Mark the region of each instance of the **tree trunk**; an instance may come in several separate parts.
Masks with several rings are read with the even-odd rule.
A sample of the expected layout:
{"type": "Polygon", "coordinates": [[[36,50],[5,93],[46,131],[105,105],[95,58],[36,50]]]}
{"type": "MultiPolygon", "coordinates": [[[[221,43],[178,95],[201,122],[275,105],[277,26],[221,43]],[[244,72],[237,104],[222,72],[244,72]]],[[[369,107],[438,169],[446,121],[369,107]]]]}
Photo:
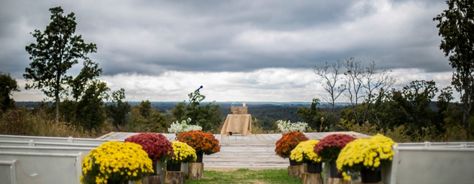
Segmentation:
{"type": "Polygon", "coordinates": [[[58,73],[56,77],[56,81],[55,98],[55,120],[57,124],[59,121],[59,110],[60,100],[59,96],[60,84],[59,85],[60,79],[59,79],[60,77],[58,73]]]}

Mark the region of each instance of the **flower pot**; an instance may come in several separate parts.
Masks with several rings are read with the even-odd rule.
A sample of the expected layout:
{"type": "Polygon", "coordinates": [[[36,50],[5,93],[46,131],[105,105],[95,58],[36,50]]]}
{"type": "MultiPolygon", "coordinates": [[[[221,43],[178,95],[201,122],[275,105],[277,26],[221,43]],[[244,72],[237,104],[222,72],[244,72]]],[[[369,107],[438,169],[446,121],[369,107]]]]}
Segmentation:
{"type": "Polygon", "coordinates": [[[322,169],[322,164],[320,163],[308,162],[306,163],[307,167],[307,172],[310,173],[321,173],[322,169]]]}
{"type": "Polygon", "coordinates": [[[203,159],[203,152],[201,151],[197,151],[196,153],[197,157],[196,162],[201,163],[202,163],[203,159]]]}
{"type": "Polygon", "coordinates": [[[374,169],[363,167],[360,172],[361,174],[361,179],[363,183],[376,183],[381,181],[382,180],[381,171],[381,167],[374,169]]]}
{"type": "Polygon", "coordinates": [[[333,178],[342,178],[342,174],[338,171],[336,164],[336,163],[337,162],[333,161],[329,163],[330,169],[330,177],[333,178]]]}
{"type": "Polygon", "coordinates": [[[177,162],[167,162],[167,171],[180,171],[181,169],[181,163],[179,162],[175,163],[177,162]]]}
{"type": "Polygon", "coordinates": [[[299,162],[298,162],[294,160],[289,159],[290,166],[302,165],[301,164],[303,163],[299,162]]]}

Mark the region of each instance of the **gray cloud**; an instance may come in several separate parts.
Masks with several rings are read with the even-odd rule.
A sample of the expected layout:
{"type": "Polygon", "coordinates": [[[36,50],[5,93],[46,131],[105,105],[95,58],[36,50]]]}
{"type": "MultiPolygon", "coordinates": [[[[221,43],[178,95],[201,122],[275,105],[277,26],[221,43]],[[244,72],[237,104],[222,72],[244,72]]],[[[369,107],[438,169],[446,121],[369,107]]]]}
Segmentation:
{"type": "Polygon", "coordinates": [[[322,62],[338,60],[353,56],[377,61],[378,67],[389,68],[417,68],[427,71],[450,71],[447,60],[438,48],[440,40],[432,18],[444,8],[444,0],[430,1],[405,0],[401,1],[379,0],[351,1],[310,0],[288,1],[221,1],[217,0],[195,1],[153,1],[149,0],[127,1],[106,0],[98,1],[42,1],[9,0],[0,2],[0,70],[11,73],[15,76],[20,77],[29,61],[24,46],[33,40],[28,33],[36,29],[43,29],[49,21],[48,8],[59,5],[67,12],[75,12],[78,23],[77,32],[87,40],[98,44],[98,53],[91,56],[101,64],[106,75],[113,75],[123,73],[139,73],[157,75],[169,70],[186,71],[249,71],[267,68],[308,68],[322,62]]]}

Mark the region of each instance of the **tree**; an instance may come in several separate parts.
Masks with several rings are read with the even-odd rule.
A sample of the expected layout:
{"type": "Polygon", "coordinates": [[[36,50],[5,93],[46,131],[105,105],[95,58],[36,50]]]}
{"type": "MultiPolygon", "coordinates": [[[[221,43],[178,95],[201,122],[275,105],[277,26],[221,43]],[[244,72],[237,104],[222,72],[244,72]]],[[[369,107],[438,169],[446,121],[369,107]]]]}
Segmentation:
{"type": "Polygon", "coordinates": [[[323,65],[315,68],[315,73],[323,79],[323,86],[324,90],[328,93],[329,97],[329,102],[331,103],[332,111],[334,111],[335,107],[335,102],[340,96],[347,88],[346,88],[345,84],[341,83],[341,63],[337,62],[337,63],[330,64],[326,63],[323,65]]]}
{"type": "Polygon", "coordinates": [[[471,130],[469,119],[470,115],[472,115],[472,108],[474,101],[474,21],[474,1],[470,0],[447,0],[448,8],[434,18],[433,20],[438,22],[439,34],[442,38],[440,48],[449,59],[450,66],[455,69],[452,79],[452,83],[456,90],[460,93],[463,110],[462,123],[465,129],[469,131],[471,130]]]}
{"type": "Polygon", "coordinates": [[[189,100],[188,98],[188,103],[182,102],[184,103],[179,103],[173,108],[172,113],[175,119],[180,121],[188,118],[192,118],[190,124],[193,124],[202,126],[204,130],[212,130],[218,127],[221,122],[219,107],[217,104],[209,103],[204,105],[200,103],[205,99],[205,96],[200,93],[200,90],[204,87],[201,86],[193,92],[188,94],[189,100]]]}
{"type": "Polygon", "coordinates": [[[297,113],[301,118],[304,122],[308,123],[309,126],[315,130],[319,132],[327,131],[326,130],[327,127],[322,123],[324,123],[324,119],[318,106],[320,104],[320,100],[318,98],[314,98],[312,101],[310,108],[303,107],[299,108],[298,107],[297,113]]]}
{"type": "Polygon", "coordinates": [[[6,110],[15,106],[15,102],[14,101],[11,97],[13,91],[19,91],[18,86],[16,80],[12,78],[9,74],[6,74],[0,73],[0,110],[2,111],[6,111],[6,110]]]}
{"type": "Polygon", "coordinates": [[[68,83],[71,88],[71,93],[73,98],[76,102],[80,99],[88,85],[98,77],[102,73],[102,69],[100,68],[99,68],[98,64],[90,60],[85,60],[83,64],[83,67],[80,72],[75,78],[71,79],[68,83]]]}
{"type": "Polygon", "coordinates": [[[107,91],[110,89],[107,87],[105,82],[95,81],[87,87],[83,95],[77,105],[76,110],[76,121],[82,125],[85,128],[89,130],[96,129],[105,121],[106,117],[106,113],[104,109],[104,104],[103,99],[107,99],[107,91]]]}
{"type": "Polygon", "coordinates": [[[344,64],[344,66],[346,70],[344,73],[346,77],[346,82],[348,97],[350,102],[353,107],[357,105],[358,105],[359,99],[364,98],[361,95],[363,85],[363,81],[362,80],[365,73],[364,69],[362,68],[361,63],[354,60],[354,58],[348,58],[344,64]]]}
{"type": "Polygon", "coordinates": [[[62,7],[56,7],[48,9],[51,13],[51,21],[44,31],[35,30],[32,34],[36,41],[26,46],[26,50],[29,54],[32,61],[25,71],[24,77],[33,82],[26,85],[26,89],[34,88],[39,89],[48,97],[54,98],[56,117],[56,122],[59,122],[59,113],[60,97],[66,90],[65,85],[73,78],[66,73],[73,65],[78,63],[78,60],[89,60],[87,54],[96,52],[96,45],[93,43],[86,43],[81,36],[75,34],[76,28],[75,13],[70,13],[64,16],[62,7]]]}
{"type": "Polygon", "coordinates": [[[144,118],[148,118],[152,113],[152,111],[151,102],[149,100],[145,100],[140,103],[138,107],[140,115],[144,117],[144,118]]]}
{"type": "Polygon", "coordinates": [[[366,93],[365,97],[365,101],[369,104],[373,103],[375,98],[379,92],[379,90],[385,90],[390,89],[391,86],[395,83],[395,79],[390,76],[390,71],[388,70],[379,70],[379,72],[376,68],[375,62],[371,62],[365,69],[365,70],[362,81],[363,81],[362,87],[363,87],[366,93]]]}
{"type": "Polygon", "coordinates": [[[123,125],[127,122],[127,116],[129,113],[131,109],[130,105],[126,102],[122,101],[125,99],[125,91],[122,87],[121,89],[113,92],[112,95],[112,102],[111,104],[107,106],[107,112],[109,116],[112,120],[113,125],[115,126],[118,131],[119,127],[123,125]]]}
{"type": "Polygon", "coordinates": [[[401,109],[405,112],[408,119],[405,123],[410,123],[408,127],[412,134],[419,133],[422,128],[429,128],[429,126],[434,125],[433,122],[435,115],[433,111],[430,106],[432,100],[438,90],[434,81],[426,81],[423,80],[419,81],[413,81],[403,88],[401,92],[394,92],[392,99],[397,105],[399,109],[401,109]]]}

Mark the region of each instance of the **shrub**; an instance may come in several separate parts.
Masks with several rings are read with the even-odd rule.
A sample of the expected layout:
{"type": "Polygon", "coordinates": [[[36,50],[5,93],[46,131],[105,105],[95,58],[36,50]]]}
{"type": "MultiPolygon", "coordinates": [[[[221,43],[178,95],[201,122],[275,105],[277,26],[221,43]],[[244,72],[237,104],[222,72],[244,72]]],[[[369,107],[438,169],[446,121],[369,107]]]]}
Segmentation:
{"type": "Polygon", "coordinates": [[[276,142],[276,146],[275,151],[277,154],[278,155],[283,158],[287,158],[290,156],[291,150],[293,150],[301,141],[305,141],[309,139],[302,133],[300,132],[288,132],[290,133],[283,134],[281,138],[276,142]]]}
{"type": "Polygon", "coordinates": [[[307,162],[320,163],[321,161],[321,157],[314,151],[314,147],[318,144],[319,140],[306,140],[308,141],[303,141],[298,144],[291,152],[290,157],[291,160],[295,160],[297,162],[307,162]]]}
{"type": "Polygon", "coordinates": [[[106,142],[91,151],[84,159],[82,163],[82,171],[81,182],[88,184],[99,183],[97,184],[106,183],[123,183],[130,180],[138,180],[145,176],[153,173],[152,162],[147,153],[143,150],[141,146],[137,144],[128,142],[106,142]]]}
{"type": "Polygon", "coordinates": [[[343,134],[333,134],[325,137],[314,147],[314,151],[318,153],[317,154],[321,156],[323,161],[326,162],[331,162],[336,161],[341,149],[345,147],[347,143],[348,143],[354,140],[355,138],[349,135],[343,134]]]}
{"type": "Polygon", "coordinates": [[[187,144],[196,150],[196,152],[202,152],[206,154],[212,154],[220,151],[220,147],[219,142],[214,136],[213,134],[204,132],[197,130],[193,131],[191,131],[179,133],[177,136],[177,140],[178,140],[187,144]]]}
{"type": "Polygon", "coordinates": [[[141,134],[134,135],[129,137],[125,139],[125,142],[132,142],[141,145],[144,151],[145,150],[146,151],[150,159],[154,161],[159,161],[159,160],[163,161],[168,158],[172,157],[173,150],[172,146],[170,142],[164,135],[157,133],[139,133],[141,134]]]}

